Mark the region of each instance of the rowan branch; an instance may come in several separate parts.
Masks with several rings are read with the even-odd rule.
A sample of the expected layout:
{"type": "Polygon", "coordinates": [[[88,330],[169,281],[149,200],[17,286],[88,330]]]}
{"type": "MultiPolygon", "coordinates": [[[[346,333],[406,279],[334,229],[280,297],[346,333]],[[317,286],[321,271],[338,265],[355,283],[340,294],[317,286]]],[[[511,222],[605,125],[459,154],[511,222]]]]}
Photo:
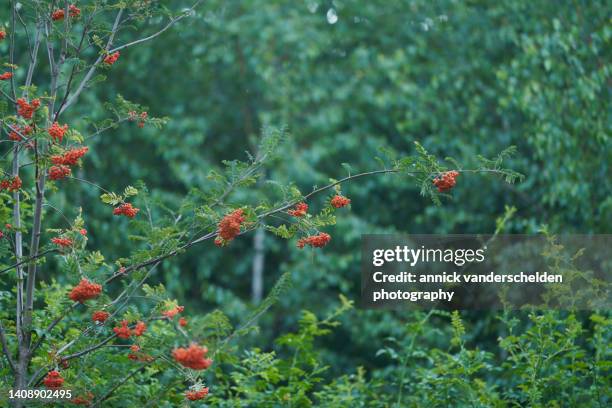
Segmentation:
{"type": "Polygon", "coordinates": [[[76,101],[95,72],[96,68],[102,61],[106,51],[107,53],[119,28],[120,22],[125,8],[121,8],[117,14],[106,45],[103,52],[100,53],[95,62],[94,62],[85,76],[81,81],[75,92],[68,99],[65,103],[62,102],[63,106],[59,109],[55,116],[57,118],[76,101]]]}
{"type": "Polygon", "coordinates": [[[133,41],[117,47],[108,51],[109,53],[113,53],[121,50],[144,42],[149,41],[157,37],[162,34],[169,29],[178,22],[186,17],[190,16],[193,12],[199,5],[203,0],[197,0],[190,8],[186,9],[183,13],[176,17],[170,19],[170,21],[162,29],[155,33],[146,37],[133,41]]]}

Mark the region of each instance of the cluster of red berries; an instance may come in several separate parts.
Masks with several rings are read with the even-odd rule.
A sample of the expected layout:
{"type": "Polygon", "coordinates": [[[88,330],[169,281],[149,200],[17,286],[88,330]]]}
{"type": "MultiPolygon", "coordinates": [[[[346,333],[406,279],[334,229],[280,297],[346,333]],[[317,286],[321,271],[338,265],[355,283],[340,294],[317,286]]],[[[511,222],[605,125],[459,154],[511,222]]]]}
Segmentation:
{"type": "Polygon", "coordinates": [[[79,282],[79,284],[72,289],[69,295],[70,299],[77,302],[83,303],[87,300],[93,299],[99,296],[102,290],[102,285],[90,282],[88,279],[84,278],[79,282]]]}
{"type": "MultiPolygon", "coordinates": [[[[65,15],[65,10],[63,9],[57,9],[52,12],[52,13],[51,17],[53,21],[60,21],[64,19],[65,15]]],[[[69,6],[69,16],[72,18],[78,18],[80,15],[81,11],[76,5],[72,4],[70,5],[69,6]]]]}
{"type": "Polygon", "coordinates": [[[7,80],[11,79],[13,75],[12,72],[5,72],[1,74],[0,75],[0,80],[4,81],[7,80]]]}
{"type": "Polygon", "coordinates": [[[184,310],[184,306],[177,306],[173,308],[163,312],[161,314],[169,319],[171,319],[179,313],[182,313],[184,310]]]}
{"type": "Polygon", "coordinates": [[[215,244],[218,246],[222,246],[235,238],[240,232],[241,226],[245,221],[244,213],[243,209],[237,209],[223,217],[218,226],[219,231],[218,236],[215,240],[215,244]]]}
{"type": "Polygon", "coordinates": [[[61,247],[68,247],[72,246],[73,242],[71,239],[67,238],[60,237],[56,237],[51,239],[52,243],[53,243],[61,247]]]}
{"type": "Polygon", "coordinates": [[[48,388],[53,389],[61,388],[64,382],[64,380],[59,372],[55,370],[51,370],[53,371],[49,371],[43,381],[44,385],[48,388]]]}
{"type": "Polygon", "coordinates": [[[351,200],[341,195],[336,195],[331,199],[330,204],[335,208],[341,208],[346,206],[350,204],[351,200]]]}
{"type": "Polygon", "coordinates": [[[120,52],[117,51],[117,52],[110,54],[109,54],[105,57],[103,61],[107,66],[111,66],[112,65],[118,60],[120,56],[120,52]]]}
{"type": "Polygon", "coordinates": [[[207,347],[202,347],[196,344],[192,344],[187,348],[178,348],[173,351],[172,355],[176,361],[185,367],[197,370],[203,370],[209,368],[212,364],[213,360],[206,358],[208,351],[207,347]]]}
{"type": "MultiPolygon", "coordinates": [[[[69,166],[76,165],[79,159],[85,155],[89,151],[88,147],[81,147],[68,150],[62,155],[55,155],[51,157],[51,160],[54,165],[49,168],[48,173],[50,180],[57,180],[62,179],[71,175],[71,170],[69,166]]],[[[60,140],[63,134],[60,136],[60,140]]]]}
{"type": "Polygon", "coordinates": [[[52,163],[56,165],[63,165],[72,166],[77,164],[79,159],[87,153],[89,149],[88,147],[77,148],[71,149],[67,151],[62,155],[55,155],[51,157],[52,163]]]}
{"type": "Polygon", "coordinates": [[[129,118],[128,116],[129,121],[134,121],[138,120],[138,124],[136,125],[140,128],[144,128],[145,122],[149,114],[145,111],[141,112],[139,116],[136,111],[130,111],[129,114],[129,118]]]}
{"type": "Polygon", "coordinates": [[[88,406],[92,404],[94,398],[94,394],[90,392],[88,392],[84,395],[80,395],[70,400],[71,403],[75,405],[81,405],[88,406]]]}
{"type": "Polygon", "coordinates": [[[48,171],[48,175],[50,180],[58,180],[62,179],[71,175],[71,170],[68,166],[62,165],[58,165],[60,166],[54,166],[50,167],[48,171]]]}
{"type": "Polygon", "coordinates": [[[128,326],[128,320],[122,320],[120,326],[113,328],[113,330],[118,337],[124,339],[128,339],[133,335],[138,337],[143,335],[146,332],[147,328],[146,324],[139,320],[132,331],[128,326]]]}
{"type": "Polygon", "coordinates": [[[301,202],[296,205],[294,209],[290,210],[287,211],[289,215],[296,217],[304,217],[307,213],[309,207],[308,206],[305,202],[301,202]]]}
{"type": "Polygon", "coordinates": [[[113,209],[113,215],[123,215],[129,218],[134,218],[140,210],[139,208],[133,207],[131,203],[124,203],[113,209]]]}
{"type": "Polygon", "coordinates": [[[54,122],[47,130],[49,134],[53,139],[55,142],[59,142],[61,143],[65,134],[65,133],[68,129],[68,125],[66,125],[60,126],[58,122],[54,122]]]}
{"type": "Polygon", "coordinates": [[[456,183],[456,178],[459,174],[459,172],[454,170],[452,171],[448,171],[441,174],[440,177],[433,178],[433,184],[437,187],[439,192],[444,192],[448,191],[454,187],[456,183]]]}
{"type": "Polygon", "coordinates": [[[22,127],[18,125],[14,125],[12,128],[11,132],[9,134],[9,139],[15,141],[19,141],[24,140],[22,136],[26,136],[32,133],[33,129],[30,125],[26,125],[22,127]]]}
{"type": "Polygon", "coordinates": [[[6,179],[1,180],[0,183],[0,190],[15,191],[19,190],[22,186],[22,181],[19,176],[14,176],[14,177],[6,179]]]}
{"type": "Polygon", "coordinates": [[[26,119],[31,119],[34,113],[40,106],[40,99],[35,99],[30,102],[23,98],[20,98],[16,100],[18,107],[18,114],[26,119]]]}
{"type": "Polygon", "coordinates": [[[104,311],[96,311],[92,313],[92,321],[95,322],[103,323],[107,320],[110,315],[108,312],[104,311]]]}
{"type": "Polygon", "coordinates": [[[130,347],[131,352],[127,356],[130,360],[134,361],[149,362],[153,361],[153,357],[147,354],[141,353],[140,350],[141,350],[140,346],[139,346],[135,344],[130,347]]]}
{"type": "Polygon", "coordinates": [[[209,388],[205,387],[195,390],[185,391],[185,396],[188,400],[193,401],[204,399],[208,394],[209,392],[209,388]]]}
{"type": "Polygon", "coordinates": [[[306,237],[298,240],[297,247],[301,249],[305,247],[306,245],[318,248],[322,248],[330,242],[331,237],[328,233],[320,232],[319,234],[306,237]]]}

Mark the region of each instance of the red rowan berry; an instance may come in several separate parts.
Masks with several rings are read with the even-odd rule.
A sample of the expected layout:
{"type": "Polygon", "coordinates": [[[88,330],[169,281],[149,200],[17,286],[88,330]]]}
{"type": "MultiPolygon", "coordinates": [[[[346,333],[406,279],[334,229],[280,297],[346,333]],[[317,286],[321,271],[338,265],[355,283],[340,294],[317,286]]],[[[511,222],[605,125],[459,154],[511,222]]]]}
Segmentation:
{"type": "Polygon", "coordinates": [[[104,311],[96,311],[92,313],[92,321],[96,322],[103,323],[107,320],[110,315],[108,312],[104,311]]]}
{"type": "Polygon", "coordinates": [[[49,371],[43,381],[44,385],[48,388],[53,389],[57,388],[61,388],[64,382],[64,380],[59,372],[55,370],[51,370],[53,371],[49,371]]]}
{"type": "Polygon", "coordinates": [[[12,72],[6,72],[2,74],[0,74],[0,80],[5,81],[3,80],[7,80],[11,78],[12,78],[13,75],[12,72]]]}
{"type": "Polygon", "coordinates": [[[58,165],[60,166],[54,166],[50,167],[48,171],[49,179],[52,180],[58,180],[62,179],[71,175],[71,170],[68,166],[62,165],[58,165]]]}
{"type": "Polygon", "coordinates": [[[90,392],[88,392],[84,395],[80,395],[70,400],[71,403],[75,405],[83,405],[87,406],[92,404],[94,398],[94,394],[90,392]]]}
{"type": "Polygon", "coordinates": [[[15,124],[12,128],[11,132],[9,134],[9,139],[15,141],[19,141],[24,140],[22,136],[26,136],[32,133],[33,129],[30,125],[26,125],[23,127],[16,125],[15,124]]]}
{"type": "Polygon", "coordinates": [[[55,244],[61,247],[70,247],[73,243],[74,242],[70,239],[68,238],[56,237],[51,239],[51,241],[55,244]]]}
{"type": "Polygon", "coordinates": [[[79,233],[83,236],[86,236],[87,234],[87,230],[85,229],[80,229],[79,233]]]}
{"type": "Polygon", "coordinates": [[[57,9],[52,12],[51,17],[53,21],[59,21],[64,19],[65,15],[65,10],[63,9],[57,9]]]}
{"type": "Polygon", "coordinates": [[[141,321],[138,321],[134,328],[133,333],[136,336],[142,336],[147,329],[147,327],[145,323],[141,321]]]}
{"type": "Polygon", "coordinates": [[[440,176],[433,179],[433,184],[437,187],[439,192],[444,192],[448,191],[454,187],[456,183],[456,177],[461,173],[454,171],[448,171],[441,174],[440,176]]]}
{"type": "Polygon", "coordinates": [[[20,98],[16,100],[18,107],[18,114],[26,119],[32,119],[33,113],[37,110],[40,105],[40,99],[35,99],[29,102],[23,98],[20,98]]]}
{"type": "Polygon", "coordinates": [[[22,182],[18,175],[14,177],[10,179],[5,179],[0,181],[0,190],[14,191],[18,191],[22,186],[22,182]]]}
{"type": "Polygon", "coordinates": [[[180,317],[182,318],[179,318],[178,322],[181,327],[185,327],[186,326],[188,322],[187,321],[184,317],[180,317]]]}
{"type": "Polygon", "coordinates": [[[204,398],[208,395],[209,391],[208,387],[204,387],[198,390],[193,390],[187,391],[185,392],[185,396],[188,400],[193,401],[200,400],[204,398]]]}
{"type": "Polygon", "coordinates": [[[301,217],[305,216],[307,212],[309,207],[308,206],[305,202],[301,202],[296,205],[294,209],[290,210],[287,211],[289,215],[296,217],[301,217]]]}
{"type": "Polygon", "coordinates": [[[76,5],[72,4],[69,7],[69,16],[73,18],[78,18],[80,15],[81,11],[76,5]]]}
{"type": "Polygon", "coordinates": [[[87,153],[89,149],[88,147],[77,148],[71,149],[67,151],[62,155],[55,155],[51,157],[52,163],[56,165],[66,165],[71,166],[77,164],[79,159],[87,153]]]}
{"type": "Polygon", "coordinates": [[[331,237],[329,234],[321,232],[319,234],[302,238],[298,240],[297,247],[301,249],[307,245],[318,248],[321,248],[328,244],[331,239],[331,237]]]}
{"type": "Polygon", "coordinates": [[[243,215],[244,211],[242,209],[238,209],[228,214],[219,222],[218,227],[219,231],[219,235],[224,241],[228,242],[234,239],[240,232],[241,224],[245,221],[245,217],[243,215]]]}
{"type": "Polygon", "coordinates": [[[82,303],[87,300],[95,298],[99,296],[102,290],[102,286],[91,282],[87,279],[83,278],[78,285],[73,288],[69,295],[69,299],[82,303]]]}
{"type": "Polygon", "coordinates": [[[137,125],[139,128],[143,128],[145,124],[145,122],[148,116],[148,113],[145,111],[143,111],[140,115],[140,120],[137,125]]]}
{"type": "Polygon", "coordinates": [[[184,306],[177,306],[164,312],[162,312],[162,316],[163,315],[169,319],[171,319],[179,313],[183,312],[184,310],[184,306]]]}
{"type": "Polygon", "coordinates": [[[110,54],[109,54],[104,58],[103,62],[108,66],[110,66],[114,64],[118,59],[120,55],[120,52],[117,51],[117,52],[110,54]]]}
{"type": "Polygon", "coordinates": [[[341,208],[346,206],[350,204],[351,200],[341,195],[336,195],[331,199],[330,204],[335,208],[341,208]]]}
{"type": "Polygon", "coordinates": [[[4,29],[0,29],[0,41],[4,40],[6,37],[6,31],[4,29]]]}
{"type": "Polygon", "coordinates": [[[121,326],[117,327],[114,327],[113,330],[117,336],[118,337],[123,339],[127,339],[131,337],[131,330],[129,329],[127,320],[122,320],[121,322],[121,326]]]}
{"type": "MultiPolygon", "coordinates": [[[[54,122],[48,129],[48,132],[55,142],[62,142],[63,137],[65,133],[68,129],[68,125],[66,125],[60,126],[58,122],[54,122]]],[[[86,149],[85,152],[87,151],[86,149]]]]}
{"type": "Polygon", "coordinates": [[[114,209],[113,212],[114,215],[124,215],[129,218],[131,218],[135,217],[140,210],[141,209],[133,207],[131,203],[124,203],[114,209]]]}
{"type": "Polygon", "coordinates": [[[209,368],[212,364],[212,360],[205,357],[208,351],[207,347],[202,347],[196,344],[192,344],[187,348],[178,348],[173,351],[172,355],[177,362],[186,367],[196,370],[201,370],[209,368]]]}

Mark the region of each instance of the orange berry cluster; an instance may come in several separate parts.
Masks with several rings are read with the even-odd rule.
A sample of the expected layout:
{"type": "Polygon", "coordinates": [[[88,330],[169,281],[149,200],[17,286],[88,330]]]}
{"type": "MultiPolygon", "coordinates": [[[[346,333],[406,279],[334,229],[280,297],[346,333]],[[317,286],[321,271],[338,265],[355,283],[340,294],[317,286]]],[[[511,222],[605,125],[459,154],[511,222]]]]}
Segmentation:
{"type": "Polygon", "coordinates": [[[60,166],[54,166],[50,167],[48,171],[48,175],[50,180],[58,180],[62,179],[71,175],[71,170],[68,166],[62,165],[58,165],[60,166]]]}
{"type": "Polygon", "coordinates": [[[52,243],[53,243],[61,247],[68,247],[72,246],[73,242],[71,239],[67,238],[60,237],[56,237],[51,239],[52,243]]]}
{"type": "Polygon", "coordinates": [[[64,380],[59,372],[55,370],[51,370],[53,371],[49,371],[43,381],[44,385],[48,388],[52,389],[56,389],[62,387],[64,380]]]}
{"type": "Polygon", "coordinates": [[[184,306],[177,306],[173,308],[163,312],[161,314],[169,319],[171,319],[179,313],[183,312],[184,310],[184,306]]]}
{"type": "Polygon", "coordinates": [[[123,215],[129,218],[134,218],[140,210],[139,208],[133,207],[131,203],[124,203],[113,209],[113,215],[123,215]]]}
{"type": "Polygon", "coordinates": [[[88,392],[84,395],[80,395],[70,400],[71,403],[75,405],[81,405],[88,406],[92,404],[94,398],[94,394],[90,392],[88,392]]]}
{"type": "Polygon", "coordinates": [[[107,66],[111,66],[112,65],[119,59],[120,54],[121,53],[117,51],[117,52],[110,54],[105,57],[103,61],[107,66]]]}
{"type": "Polygon", "coordinates": [[[141,321],[137,322],[133,330],[128,327],[128,320],[122,320],[120,326],[113,328],[113,330],[118,337],[124,339],[128,339],[133,335],[138,337],[143,335],[147,329],[147,327],[145,323],[141,321]]]}
{"type": "Polygon", "coordinates": [[[330,204],[335,208],[341,208],[346,206],[350,204],[351,200],[341,195],[336,195],[331,199],[330,204]]]}
{"type": "Polygon", "coordinates": [[[208,394],[209,393],[209,389],[207,387],[203,387],[198,390],[193,390],[187,391],[185,392],[185,396],[188,400],[193,401],[204,399],[208,394]]]}
{"type": "Polygon", "coordinates": [[[328,233],[320,232],[319,234],[306,237],[298,240],[297,247],[301,249],[305,247],[306,245],[318,248],[322,248],[330,242],[331,237],[328,233]]]}
{"type": "Polygon", "coordinates": [[[15,176],[7,179],[3,179],[0,183],[0,190],[15,191],[19,190],[22,186],[22,182],[19,176],[15,176]]]}
{"type": "Polygon", "coordinates": [[[288,214],[295,217],[304,217],[307,213],[309,207],[308,206],[305,202],[301,202],[296,205],[294,209],[290,210],[287,211],[288,214]]]}
{"type": "Polygon", "coordinates": [[[68,129],[68,125],[66,125],[60,126],[58,122],[54,122],[47,130],[49,134],[55,142],[57,142],[61,143],[65,134],[65,133],[68,129]]]}
{"type": "Polygon", "coordinates": [[[103,323],[107,320],[110,315],[108,312],[104,311],[96,311],[92,313],[92,321],[95,322],[103,323]]]}
{"type": "Polygon", "coordinates": [[[79,159],[85,155],[88,152],[89,148],[85,146],[86,147],[76,148],[68,150],[61,155],[55,155],[51,157],[52,163],[56,165],[63,165],[72,166],[77,164],[79,159]]]}
{"type": "Polygon", "coordinates": [[[34,113],[40,106],[40,99],[35,99],[30,102],[23,98],[20,98],[16,100],[18,107],[18,114],[25,119],[31,119],[34,113]]]}
{"type": "Polygon", "coordinates": [[[448,171],[441,174],[440,177],[433,178],[433,184],[437,187],[439,192],[444,192],[448,191],[454,187],[456,183],[456,178],[459,174],[459,171],[448,171]]]}
{"type": "MultiPolygon", "coordinates": [[[[60,21],[64,19],[65,15],[65,10],[63,9],[58,8],[52,12],[51,17],[53,21],[60,21]]],[[[72,18],[78,18],[80,15],[81,11],[76,5],[72,4],[69,7],[69,16],[72,18]]]]}
{"type": "Polygon", "coordinates": [[[173,351],[173,356],[176,361],[185,367],[197,370],[203,370],[209,368],[212,364],[212,360],[207,358],[206,357],[208,351],[207,347],[202,347],[196,344],[192,344],[187,348],[178,348],[173,351]]]}
{"type": "Polygon", "coordinates": [[[84,278],[79,282],[79,284],[72,289],[69,295],[70,299],[77,302],[83,303],[87,300],[93,299],[99,296],[102,290],[102,285],[90,282],[88,279],[84,278]]]}
{"type": "Polygon", "coordinates": [[[238,209],[228,214],[219,222],[218,227],[219,232],[218,236],[215,240],[215,244],[219,246],[223,245],[234,239],[238,235],[239,235],[242,223],[246,220],[244,216],[244,212],[242,209],[238,209]]]}
{"type": "Polygon", "coordinates": [[[17,125],[14,125],[11,131],[8,136],[10,140],[16,141],[20,141],[24,138],[21,136],[26,136],[32,133],[33,129],[30,125],[26,125],[22,127],[17,125]]]}

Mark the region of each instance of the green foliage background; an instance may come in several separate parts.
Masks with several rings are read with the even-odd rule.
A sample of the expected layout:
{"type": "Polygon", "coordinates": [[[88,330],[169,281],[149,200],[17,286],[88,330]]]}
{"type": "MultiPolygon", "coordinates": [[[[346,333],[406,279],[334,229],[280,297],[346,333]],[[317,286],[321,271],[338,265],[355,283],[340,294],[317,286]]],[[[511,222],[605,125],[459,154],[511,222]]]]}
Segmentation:
{"type": "MultiPolygon", "coordinates": [[[[381,148],[398,155],[412,154],[416,140],[438,157],[453,156],[469,166],[475,155],[492,156],[511,144],[518,146],[518,154],[507,166],[526,175],[523,183],[509,185],[481,174],[462,177],[450,198],[437,207],[404,177],[366,178],[344,187],[343,193],[352,199],[351,208],[330,231],[333,241],[322,251],[299,251],[290,243],[266,233],[264,286],[266,294],[283,273],[290,273],[293,284],[258,321],[259,330],[251,330],[234,342],[235,355],[215,367],[209,406],[547,406],[610,406],[610,324],[608,311],[579,314],[555,312],[431,314],[351,310],[323,321],[338,308],[338,293],[357,301],[359,294],[359,242],[362,233],[493,233],[507,205],[517,209],[502,229],[507,233],[537,233],[543,225],[552,233],[609,233],[612,216],[610,91],[611,9],[609,1],[356,1],[208,0],[197,13],[148,45],[124,52],[103,86],[95,85],[65,119],[76,126],[87,117],[104,118],[103,104],[119,95],[148,107],[150,115],[171,118],[165,128],[123,126],[89,142],[91,150],[79,175],[115,191],[142,179],[156,203],[172,210],[192,188],[210,190],[209,170],[221,167],[221,159],[246,159],[245,151],[255,149],[262,127],[286,127],[290,137],[265,172],[280,183],[294,182],[304,192],[347,174],[346,162],[355,172],[373,169],[381,148]],[[333,7],[339,20],[331,25],[325,15],[333,7]]],[[[237,325],[255,306],[251,300],[251,271],[254,253],[252,233],[221,250],[209,244],[162,264],[153,275],[193,315],[220,309],[237,325]]],[[[52,197],[54,205],[72,212],[76,203],[88,215],[89,245],[109,254],[126,255],[139,244],[128,240],[127,224],[116,223],[98,198],[98,190],[75,184],[52,197]]],[[[231,202],[253,204],[262,198],[238,189],[231,202]]],[[[136,401],[154,391],[130,385],[123,391],[136,401]]],[[[62,283],[62,273],[51,273],[62,283]]]]}

